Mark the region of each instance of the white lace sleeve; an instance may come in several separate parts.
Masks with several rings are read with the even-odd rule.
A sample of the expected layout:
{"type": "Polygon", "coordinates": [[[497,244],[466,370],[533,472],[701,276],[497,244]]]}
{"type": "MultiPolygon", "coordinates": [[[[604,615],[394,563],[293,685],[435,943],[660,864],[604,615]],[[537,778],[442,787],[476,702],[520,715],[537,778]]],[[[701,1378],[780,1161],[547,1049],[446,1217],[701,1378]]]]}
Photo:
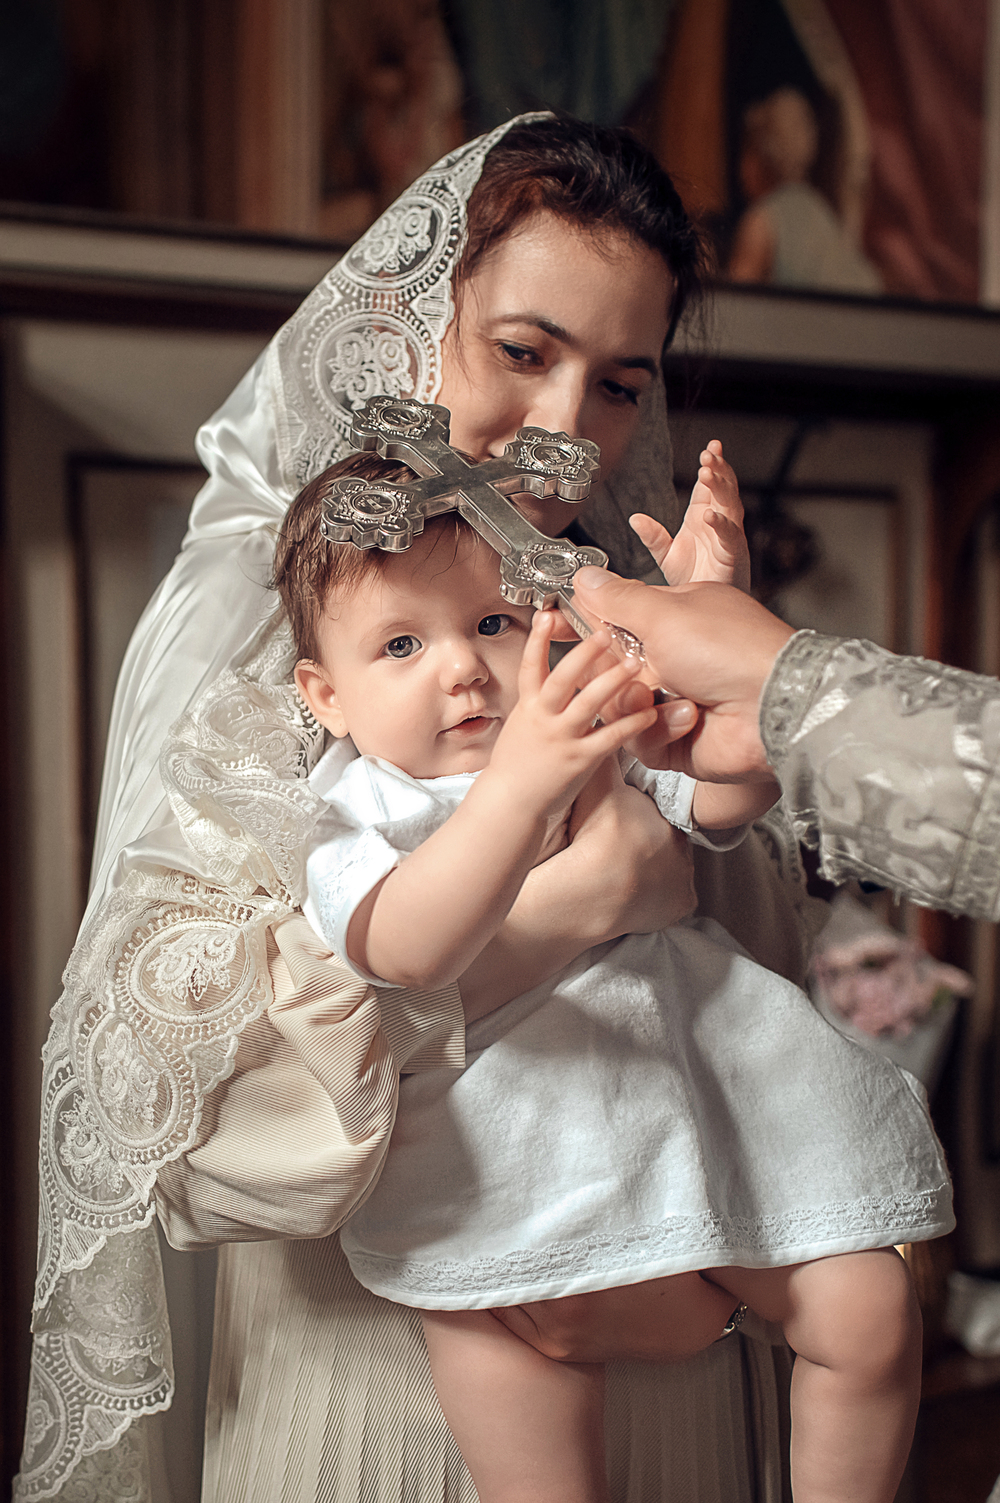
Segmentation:
{"type": "Polygon", "coordinates": [[[172,1386],[170,1350],[155,1234],[153,1194],[158,1172],[197,1141],[205,1098],[231,1073],[240,1034],[272,1001],[267,950],[268,927],[288,914],[300,897],[304,836],[320,807],[303,779],[321,744],[319,729],[306,719],[287,682],[288,639],[268,628],[243,670],[227,675],[178,724],[165,750],[161,776],[202,876],[136,864],[92,914],[71,954],[44,1055],[40,1181],[39,1263],[28,1431],[18,1497],[50,1496],[86,1454],[112,1445],[135,1417],[167,1406],[172,1386]]]}
{"type": "Polygon", "coordinates": [[[694,824],[693,803],[698,781],[685,774],[671,771],[653,772],[634,759],[624,764],[623,771],[626,782],[651,796],[664,819],[688,836],[694,843],[707,849],[723,852],[734,849],[741,844],[748,834],[751,826],[745,825],[725,830],[705,830],[694,824]]]}
{"type": "Polygon", "coordinates": [[[1000,682],[916,658],[898,658],[869,642],[846,641],[803,631],[790,639],[777,660],[762,698],[760,731],[785,791],[785,801],[799,838],[819,851],[822,874],[839,883],[853,876],[870,880],[926,905],[995,921],[1000,913],[1000,682]]]}

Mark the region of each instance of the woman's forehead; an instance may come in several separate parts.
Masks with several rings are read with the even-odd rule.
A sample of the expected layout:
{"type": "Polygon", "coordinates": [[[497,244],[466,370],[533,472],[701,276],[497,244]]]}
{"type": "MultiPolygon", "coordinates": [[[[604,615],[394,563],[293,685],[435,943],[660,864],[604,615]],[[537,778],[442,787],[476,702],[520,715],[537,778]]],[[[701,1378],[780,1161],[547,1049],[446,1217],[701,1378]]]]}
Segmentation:
{"type": "Polygon", "coordinates": [[[521,320],[535,324],[545,332],[553,329],[564,335],[602,337],[612,344],[625,330],[659,357],[674,280],[660,253],[621,230],[579,227],[547,211],[540,211],[521,223],[485,257],[470,278],[463,295],[463,316],[474,311],[482,319],[513,323],[521,320]]]}

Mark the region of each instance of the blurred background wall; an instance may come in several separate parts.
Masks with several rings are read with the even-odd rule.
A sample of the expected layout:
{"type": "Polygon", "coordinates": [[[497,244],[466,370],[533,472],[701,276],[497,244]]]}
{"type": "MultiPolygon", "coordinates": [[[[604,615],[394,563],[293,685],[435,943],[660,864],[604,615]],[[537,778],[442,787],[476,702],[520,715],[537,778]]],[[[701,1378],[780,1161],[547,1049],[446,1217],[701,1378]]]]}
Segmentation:
{"type": "Polygon", "coordinates": [[[444,151],[520,110],[552,107],[607,124],[629,123],[653,147],[712,231],[724,267],[740,217],[753,199],[742,169],[749,111],[784,89],[799,93],[816,123],[816,149],[804,172],[867,256],[883,289],[899,295],[968,301],[992,298],[996,195],[993,185],[997,103],[990,79],[989,0],[690,0],[373,0],[362,8],[348,0],[34,0],[0,10],[0,199],[343,239],[354,238],[403,187],[444,151]]]}

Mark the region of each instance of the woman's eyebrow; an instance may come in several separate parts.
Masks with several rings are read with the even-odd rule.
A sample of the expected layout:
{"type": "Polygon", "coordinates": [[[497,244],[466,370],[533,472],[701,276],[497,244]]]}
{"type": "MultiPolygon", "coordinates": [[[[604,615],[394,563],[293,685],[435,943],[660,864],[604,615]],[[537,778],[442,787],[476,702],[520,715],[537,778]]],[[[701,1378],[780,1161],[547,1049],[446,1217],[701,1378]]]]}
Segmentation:
{"type": "MultiPolygon", "coordinates": [[[[525,323],[533,325],[557,340],[572,347],[577,343],[575,337],[564,328],[545,316],[529,312],[515,312],[500,315],[499,323],[525,323]]],[[[610,357],[613,364],[626,369],[642,369],[648,371],[654,378],[660,373],[656,361],[644,356],[610,357]]]]}

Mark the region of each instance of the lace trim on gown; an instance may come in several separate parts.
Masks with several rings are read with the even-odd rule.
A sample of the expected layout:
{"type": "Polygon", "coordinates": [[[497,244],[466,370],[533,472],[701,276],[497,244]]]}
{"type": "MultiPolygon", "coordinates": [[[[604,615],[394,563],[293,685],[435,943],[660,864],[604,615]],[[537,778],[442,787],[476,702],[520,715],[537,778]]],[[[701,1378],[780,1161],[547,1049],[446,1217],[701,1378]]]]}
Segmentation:
{"type": "MultiPolygon", "coordinates": [[[[304,779],[322,749],[324,733],[306,714],[288,680],[292,644],[285,628],[265,628],[245,667],[225,674],[176,725],[163,750],[160,774],[172,809],[203,875],[135,866],[93,914],[71,954],[44,1055],[40,1173],[39,1266],[28,1421],[18,1499],[55,1495],[70,1475],[82,1499],[89,1485],[77,1469],[81,1458],[114,1447],[133,1419],[169,1406],[173,1382],[168,1323],[155,1229],[153,1194],[158,1169],[195,1145],[205,1098],[232,1070],[240,1034],[273,1000],[267,955],[267,931],[302,899],[302,848],[321,805],[304,779]]],[[[130,1444],[111,1459],[87,1469],[102,1480],[95,1496],[138,1497],[125,1474],[137,1476],[136,1446],[130,1444]]]]}
{"type": "Polygon", "coordinates": [[[919,1240],[934,1226],[936,1236],[950,1216],[950,1186],[933,1189],[852,1200],[814,1210],[800,1210],[780,1216],[728,1217],[711,1211],[695,1216],[675,1216],[665,1223],[631,1227],[629,1233],[552,1245],[539,1252],[524,1249],[499,1257],[486,1257],[467,1262],[406,1260],[370,1253],[351,1246],[349,1254],[353,1272],[374,1292],[399,1300],[412,1292],[415,1305],[440,1298],[443,1308],[453,1308],[450,1302],[492,1291],[481,1303],[493,1306],[501,1295],[517,1303],[525,1286],[584,1278],[612,1269],[623,1278],[651,1278],[650,1265],[695,1254],[710,1268],[712,1248],[729,1264],[740,1260],[748,1266],[782,1266],[817,1256],[816,1246],[828,1248],[830,1253],[847,1251],[884,1232],[888,1225],[913,1232],[912,1239],[901,1232],[901,1240],[919,1240]]]}

